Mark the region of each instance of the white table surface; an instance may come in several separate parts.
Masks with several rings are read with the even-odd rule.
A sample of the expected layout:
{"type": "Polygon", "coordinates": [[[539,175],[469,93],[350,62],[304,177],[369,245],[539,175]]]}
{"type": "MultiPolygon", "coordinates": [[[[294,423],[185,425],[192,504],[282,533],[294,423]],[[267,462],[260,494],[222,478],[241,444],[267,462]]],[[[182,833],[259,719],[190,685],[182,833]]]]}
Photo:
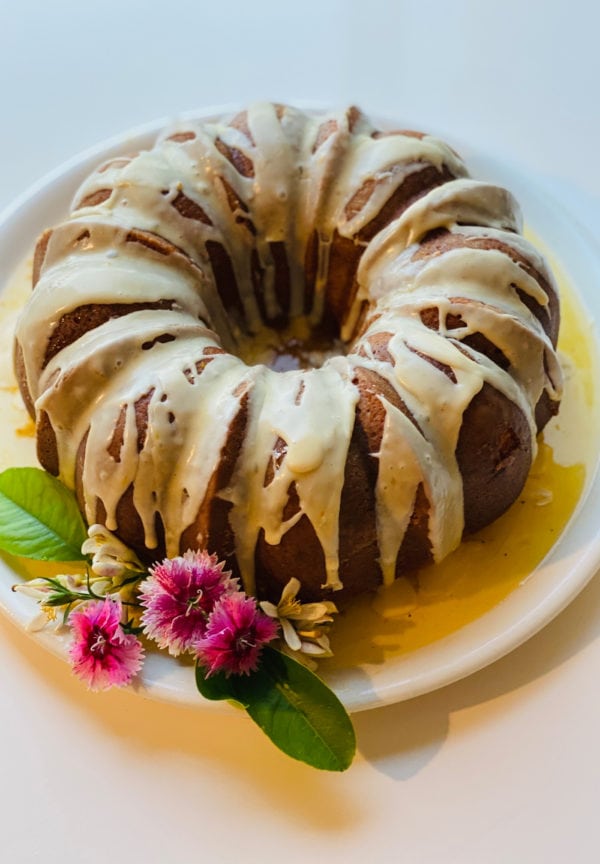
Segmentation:
{"type": "MultiPolygon", "coordinates": [[[[46,654],[4,618],[0,622],[0,861],[75,864],[82,862],[359,862],[577,862],[600,860],[600,685],[600,581],[597,577],[553,624],[503,660],[461,682],[417,700],[355,716],[360,755],[344,775],[322,775],[279,755],[245,717],[148,702],[130,692],[86,693],[62,662],[46,654]]],[[[567,2],[362,0],[207,4],[175,0],[156,6],[136,0],[102,0],[94,4],[0,0],[0,209],[47,171],[82,149],[131,126],[191,108],[263,98],[342,104],[353,101],[369,111],[396,115],[412,127],[442,131],[517,164],[543,183],[596,237],[600,236],[599,14],[587,0],[567,2]]]]}

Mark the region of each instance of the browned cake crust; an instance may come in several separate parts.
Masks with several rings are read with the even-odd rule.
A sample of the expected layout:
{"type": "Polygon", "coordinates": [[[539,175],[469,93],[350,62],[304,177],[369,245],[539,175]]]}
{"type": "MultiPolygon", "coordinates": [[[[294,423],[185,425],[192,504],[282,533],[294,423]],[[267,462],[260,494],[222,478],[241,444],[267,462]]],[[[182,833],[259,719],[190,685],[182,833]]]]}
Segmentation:
{"type": "MultiPolygon", "coordinates": [[[[247,310],[252,303],[261,321],[277,330],[286,327],[295,315],[310,315],[321,297],[321,316],[311,319],[316,332],[344,338],[350,362],[347,380],[356,401],[347,441],[339,505],[337,579],[328,583],[326,557],[320,529],[309,517],[297,479],[290,478],[280,519],[287,527],[276,542],[268,542],[265,526],[258,529],[250,564],[241,563],[233,513],[239,502],[231,491],[240,473],[240,461],[255,423],[261,380],[244,373],[229,391],[237,406],[223,430],[219,455],[193,517],[180,527],[177,551],[206,546],[243,578],[251,566],[257,595],[276,599],[291,576],[300,579],[302,599],[314,599],[336,588],[336,600],[378,587],[384,579],[379,538],[381,515],[381,452],[386,448],[388,405],[409,424],[417,440],[428,446],[430,415],[420,418],[400,385],[397,299],[383,303],[366,294],[360,263],[367,247],[372,254],[409,220],[418,202],[429,200],[440,186],[466,196],[452,150],[434,165],[418,159],[407,172],[400,162],[362,180],[346,197],[324,253],[323,234],[328,202],[335,197],[348,145],[367,121],[353,108],[343,121],[333,117],[315,125],[310,153],[315,159],[329,146],[341,167],[322,174],[313,224],[299,253],[279,238],[260,245],[261,215],[254,200],[244,194],[263,168],[247,112],[239,113],[227,126],[238,134],[237,147],[217,135],[212,143],[220,166],[210,198],[192,197],[187,184],[156,190],[157,223],[175,226],[166,234],[108,218],[121,173],[136,165],[136,158],[123,158],[102,166],[77,199],[73,220],[43,234],[35,251],[33,284],[45,284],[66,253],[83,261],[103,244],[145,268],[170,266],[184,280],[194,280],[209,299],[209,318],[199,313],[195,321],[213,327],[227,319],[227,329],[214,344],[193,343],[181,374],[194,388],[235,350],[236,335],[254,331],[247,310]],[[231,222],[231,236],[218,234],[215,201],[231,222]],[[190,253],[189,237],[203,237],[201,254],[190,253]],[[241,282],[238,255],[245,257],[249,283],[241,282]],[[299,265],[302,279],[300,308],[296,297],[299,265]],[[395,172],[403,177],[386,187],[395,172]]],[[[463,531],[475,531],[500,516],[520,494],[531,464],[534,445],[531,421],[508,385],[495,383],[518,375],[513,347],[525,325],[502,303],[443,288],[440,300],[407,299],[401,314],[450,346],[471,367],[484,369],[482,381],[462,411],[454,454],[462,480],[463,531]],[[496,331],[488,323],[494,315],[500,324],[496,331]]],[[[408,279],[468,252],[483,273],[494,255],[506,260],[537,289],[509,284],[525,318],[540,323],[534,339],[548,341],[539,354],[546,382],[531,408],[539,431],[558,410],[559,381],[549,353],[556,346],[559,322],[558,298],[550,275],[509,225],[475,222],[465,229],[458,217],[452,227],[445,215],[441,225],[424,230],[399,252],[408,279]]],[[[86,482],[92,420],[75,443],[72,480],[65,476],[64,429],[57,426],[53,399],[42,399],[27,358],[34,351],[17,335],[14,364],[24,401],[37,424],[38,457],[45,469],[73,485],[87,521],[114,522],[119,537],[149,563],[174,552],[168,541],[171,531],[158,504],[152,519],[153,543],[148,543],[148,520],[141,515],[134,480],[123,488],[111,518],[109,503],[99,494],[91,501],[86,482]]],[[[71,352],[88,334],[102,332],[117,322],[164,315],[164,329],[155,323],[138,350],[149,354],[184,337],[168,316],[179,313],[183,302],[175,288],[164,296],[86,296],[64,309],[46,329],[38,375],[46,375],[42,396],[59,387],[69,392],[71,352]]],[[[151,380],[130,404],[122,400],[105,450],[117,473],[132,450],[142,460],[151,441],[157,401],[170,406],[170,396],[151,380]]],[[[434,558],[433,546],[435,502],[426,474],[417,484],[392,570],[396,577],[434,558]]],[[[462,364],[415,346],[403,335],[401,345],[423,372],[432,367],[442,387],[461,388],[462,364]]],[[[260,483],[268,494],[289,459],[289,442],[279,435],[269,453],[260,483]]],[[[167,136],[164,147],[196,147],[203,132],[185,128],[167,136]]],[[[429,140],[420,133],[367,131],[374,143],[398,135],[419,143],[429,140]]],[[[300,380],[292,404],[301,409],[307,396],[304,379],[300,380]]],[[[165,423],[177,428],[180,414],[174,403],[165,423]]],[[[274,106],[277,121],[284,124],[290,109],[274,106]]],[[[184,485],[180,495],[190,497],[195,490],[184,485]]]]}

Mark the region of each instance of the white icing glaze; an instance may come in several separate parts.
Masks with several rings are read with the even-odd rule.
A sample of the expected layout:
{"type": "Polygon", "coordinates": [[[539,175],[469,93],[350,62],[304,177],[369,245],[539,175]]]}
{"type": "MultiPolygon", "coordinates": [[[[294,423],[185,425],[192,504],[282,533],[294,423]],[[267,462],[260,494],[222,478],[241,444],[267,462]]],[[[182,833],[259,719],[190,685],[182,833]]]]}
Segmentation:
{"type": "MultiPolygon", "coordinates": [[[[386,379],[412,415],[412,420],[381,395],[385,411],[375,491],[379,561],[385,583],[394,579],[397,557],[421,483],[430,504],[429,537],[434,558],[439,560],[459,544],[463,529],[462,482],[455,455],[463,413],[486,381],[517,405],[528,420],[535,448],[534,409],[545,388],[554,400],[560,397],[560,372],[549,336],[521,298],[526,295],[544,308],[549,302],[543,285],[518,262],[523,259],[553,287],[552,277],[538,253],[518,233],[522,220],[515,200],[504,189],[470,180],[459,157],[441,140],[397,134],[376,138],[366,118],[346,112],[315,118],[290,108],[256,104],[246,114],[248,137],[241,123],[192,123],[163,133],[155,149],[101,167],[77,191],[74,214],[52,233],[39,281],[16,332],[24,356],[26,381],[39,417],[45,413],[55,433],[61,479],[73,488],[80,469],[87,521],[97,521],[97,500],[102,501],[109,530],[118,530],[118,503],[130,488],[148,549],[158,545],[157,520],[161,522],[168,556],[179,553],[182,535],[208,501],[229,431],[243,403],[246,417],[242,447],[228,482],[216,494],[231,505],[228,517],[246,590],[254,590],[254,553],[261,531],[267,544],[276,544],[303,516],[309,520],[324,552],[326,588],[340,589],[338,550],[339,516],[346,460],[360,394],[354,375],[360,367],[386,379]],[[319,369],[277,372],[260,365],[249,367],[230,351],[265,323],[306,315],[306,322],[320,322],[331,300],[330,254],[337,235],[365,247],[340,330],[349,343],[366,302],[375,314],[347,357],[329,358],[319,369]],[[358,237],[406,179],[426,166],[456,177],[415,200],[369,242],[358,237]],[[45,361],[52,332],[64,316],[87,305],[140,303],[133,311],[105,320],[45,361]],[[419,259],[419,241],[436,228],[501,245],[490,250],[463,246],[419,259]],[[476,350],[463,351],[458,340],[477,332],[490,339],[510,362],[506,372],[476,350]],[[387,347],[392,363],[374,357],[369,338],[391,332],[387,347]],[[304,263],[314,237],[315,278],[308,306],[304,263]],[[224,250],[230,268],[225,293],[216,273],[215,246],[224,250]],[[426,328],[419,313],[437,307],[439,331],[426,328]],[[283,514],[293,485],[299,507],[290,517],[283,514]],[[282,247],[286,250],[287,289],[277,270],[282,247]],[[178,248],[156,246],[141,232],[150,232],[178,248]],[[462,318],[461,332],[445,327],[450,314],[462,318]],[[148,422],[138,429],[136,405],[144,404],[148,422]],[[277,464],[270,462],[278,441],[281,452],[277,464]],[[348,207],[362,188],[364,201],[348,207]],[[451,367],[453,380],[439,367],[451,367]]],[[[195,540],[200,547],[207,541],[200,519],[195,540]]]]}

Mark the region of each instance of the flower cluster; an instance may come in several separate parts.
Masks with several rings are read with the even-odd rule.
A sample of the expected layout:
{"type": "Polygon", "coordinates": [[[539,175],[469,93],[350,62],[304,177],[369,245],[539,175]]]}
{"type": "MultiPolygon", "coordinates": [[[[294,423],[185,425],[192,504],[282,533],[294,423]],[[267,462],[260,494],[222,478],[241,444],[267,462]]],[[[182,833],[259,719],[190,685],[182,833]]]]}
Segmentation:
{"type": "Polygon", "coordinates": [[[188,551],[182,556],[165,560],[151,568],[140,592],[140,601],[145,610],[142,617],[145,634],[156,642],[159,648],[166,649],[174,656],[193,650],[198,641],[204,637],[208,618],[217,602],[225,595],[239,591],[238,581],[232,578],[230,573],[223,570],[223,563],[218,563],[216,556],[203,552],[188,551]]]}
{"type": "Polygon", "coordinates": [[[188,552],[182,556],[165,560],[150,569],[150,573],[140,592],[140,601],[143,608],[142,621],[145,634],[175,655],[185,652],[192,653],[206,669],[208,675],[223,671],[227,676],[233,674],[247,674],[257,668],[262,646],[276,638],[279,629],[277,624],[257,607],[256,601],[240,590],[238,583],[216,558],[206,552],[188,552]]]}
{"type": "Polygon", "coordinates": [[[172,655],[191,654],[203,668],[207,677],[219,672],[227,676],[248,674],[258,667],[263,646],[281,635],[282,650],[313,667],[312,658],[331,656],[327,632],[337,610],[333,602],[302,603],[298,600],[299,580],[292,578],[285,587],[278,605],[264,600],[259,604],[241,589],[239,583],[217,558],[205,551],[191,551],[156,564],[146,571],[133,552],[101,525],[91,525],[81,551],[92,559],[86,573],[35,579],[14,588],[37,599],[41,608],[40,616],[32,623],[36,628],[56,618],[56,610],[62,610],[62,623],[70,626],[73,635],[70,656],[75,673],[93,689],[127,685],[141,668],[144,652],[138,635],[143,634],[172,655]]]}
{"type": "Polygon", "coordinates": [[[205,699],[233,701],[247,710],[249,716],[283,753],[320,769],[340,771],[349,767],[357,747],[351,721],[338,697],[305,666],[314,666],[313,657],[331,656],[328,633],[336,607],[330,602],[305,603],[300,598],[300,582],[293,578],[285,585],[279,602],[258,601],[247,595],[222,562],[206,551],[190,551],[147,568],[123,542],[100,524],[85,527],[75,496],[57,479],[37,468],[12,468],[0,474],[4,502],[0,519],[0,549],[13,555],[54,562],[81,562],[80,572],[39,577],[13,588],[36,599],[41,613],[28,626],[37,629],[50,623],[70,630],[69,656],[74,673],[94,691],[131,684],[145,661],[144,636],[174,656],[189,654],[195,661],[195,684],[205,699]],[[279,638],[276,649],[268,644],[279,638]]]}

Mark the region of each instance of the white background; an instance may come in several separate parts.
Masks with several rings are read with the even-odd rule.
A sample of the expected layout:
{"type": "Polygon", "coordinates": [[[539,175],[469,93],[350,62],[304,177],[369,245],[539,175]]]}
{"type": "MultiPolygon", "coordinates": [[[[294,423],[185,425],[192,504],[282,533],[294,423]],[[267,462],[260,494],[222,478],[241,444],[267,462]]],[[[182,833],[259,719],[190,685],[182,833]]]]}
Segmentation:
{"type": "MultiPolygon", "coordinates": [[[[420,699],[355,717],[360,753],[350,772],[340,776],[319,774],[280,756],[244,717],[147,702],[127,691],[91,696],[73,679],[67,667],[45,653],[3,618],[0,622],[0,860],[4,862],[225,862],[390,861],[483,864],[490,862],[594,862],[599,859],[600,755],[600,583],[597,578],[557,620],[512,655],[466,680],[420,699]]],[[[95,3],[0,0],[0,208],[64,159],[128,127],[193,108],[265,98],[338,104],[355,102],[369,112],[396,115],[406,126],[444,132],[525,169],[598,237],[600,230],[600,51],[600,14],[589,0],[531,2],[350,0],[346,2],[164,2],[99,0],[95,3]]]]}

